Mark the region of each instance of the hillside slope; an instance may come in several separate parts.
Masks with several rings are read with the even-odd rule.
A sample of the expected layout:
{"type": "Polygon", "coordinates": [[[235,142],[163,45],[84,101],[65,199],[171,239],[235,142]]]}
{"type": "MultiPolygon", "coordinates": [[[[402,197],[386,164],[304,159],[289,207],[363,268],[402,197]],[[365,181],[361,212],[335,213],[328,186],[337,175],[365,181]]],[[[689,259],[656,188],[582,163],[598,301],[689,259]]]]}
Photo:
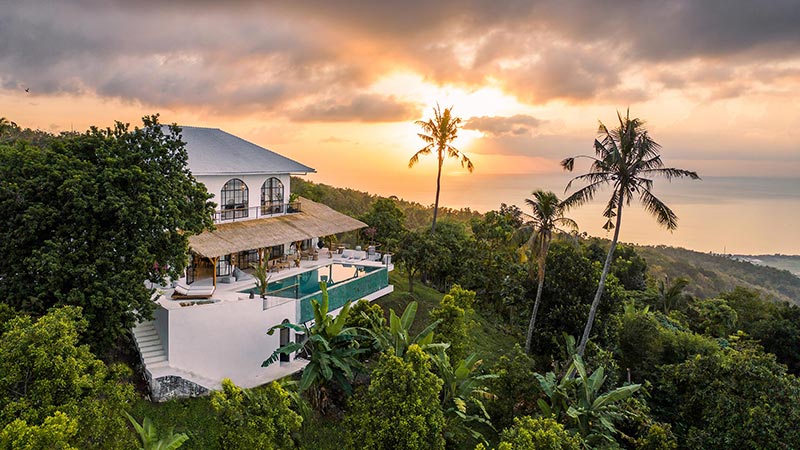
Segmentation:
{"type": "Polygon", "coordinates": [[[800,255],[787,255],[776,254],[772,255],[732,255],[736,258],[751,262],[754,264],[772,267],[779,269],[788,271],[799,277],[800,277],[800,255]]]}
{"type": "Polygon", "coordinates": [[[691,282],[687,290],[697,296],[708,297],[716,296],[719,292],[730,290],[737,286],[741,286],[761,291],[773,299],[791,302],[800,305],[800,278],[787,271],[707,253],[702,253],[686,249],[662,246],[637,246],[636,251],[646,259],[650,275],[656,279],[663,279],[666,275],[671,279],[682,277],[688,278],[691,282]]]}

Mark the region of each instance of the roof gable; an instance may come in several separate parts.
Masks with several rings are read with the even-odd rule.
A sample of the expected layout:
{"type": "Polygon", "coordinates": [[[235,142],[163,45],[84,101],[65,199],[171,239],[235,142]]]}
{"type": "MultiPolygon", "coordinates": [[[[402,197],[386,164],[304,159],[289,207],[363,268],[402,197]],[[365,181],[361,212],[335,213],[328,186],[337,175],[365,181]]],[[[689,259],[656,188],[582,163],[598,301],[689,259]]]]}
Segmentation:
{"type": "Polygon", "coordinates": [[[185,142],[188,155],[188,167],[194,175],[241,174],[270,174],[303,173],[316,172],[314,169],[226,132],[219,129],[187,126],[181,126],[181,139],[185,142]]]}

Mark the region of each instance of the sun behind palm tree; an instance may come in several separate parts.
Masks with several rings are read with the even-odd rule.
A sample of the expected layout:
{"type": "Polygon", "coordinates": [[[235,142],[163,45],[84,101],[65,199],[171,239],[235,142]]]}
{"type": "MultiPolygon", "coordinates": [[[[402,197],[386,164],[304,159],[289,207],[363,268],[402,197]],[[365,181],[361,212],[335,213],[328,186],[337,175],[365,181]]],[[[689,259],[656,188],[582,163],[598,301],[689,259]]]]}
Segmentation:
{"type": "Polygon", "coordinates": [[[445,157],[460,158],[462,167],[466,166],[470,173],[474,170],[474,166],[468,157],[450,144],[457,138],[458,127],[461,122],[460,118],[452,116],[452,107],[446,109],[442,112],[438,103],[434,111],[434,119],[414,122],[424,130],[417,135],[427,144],[410,158],[408,168],[413,167],[419,160],[420,155],[430,154],[432,150],[436,150],[438,158],[438,167],[436,192],[433,218],[431,232],[434,232],[437,218],[441,183],[441,172],[445,157]]]}
{"type": "Polygon", "coordinates": [[[565,170],[572,172],[576,158],[586,158],[592,161],[589,173],[575,177],[567,184],[567,191],[575,180],[584,181],[588,184],[576,191],[563,202],[567,209],[580,206],[592,200],[596,192],[605,185],[613,185],[613,192],[603,214],[607,221],[603,227],[607,230],[614,229],[614,235],[606,258],[596,294],[592,303],[589,315],[577,353],[583,355],[586,347],[618,239],[624,204],[630,204],[633,198],[637,196],[647,212],[654,216],[658,223],[671,231],[677,228],[677,216],[672,210],[652,193],[653,176],[661,176],[670,181],[674,178],[700,179],[696,172],[680,169],[664,167],[659,151],[661,146],[650,137],[644,126],[644,121],[637,118],[631,119],[628,111],[624,119],[618,112],[619,127],[610,131],[601,121],[599,128],[600,137],[594,141],[596,157],[584,155],[565,159],[560,163],[565,170]]]}

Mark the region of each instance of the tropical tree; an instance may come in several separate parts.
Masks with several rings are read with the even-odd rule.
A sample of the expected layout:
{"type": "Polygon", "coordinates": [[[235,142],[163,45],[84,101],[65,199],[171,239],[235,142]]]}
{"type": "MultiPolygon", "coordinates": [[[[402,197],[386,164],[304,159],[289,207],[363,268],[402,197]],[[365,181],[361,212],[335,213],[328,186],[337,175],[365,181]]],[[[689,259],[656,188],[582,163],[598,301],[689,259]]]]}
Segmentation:
{"type": "Polygon", "coordinates": [[[489,415],[482,401],[496,398],[486,387],[487,381],[499,377],[495,374],[481,374],[478,370],[482,363],[475,352],[453,365],[444,347],[438,347],[431,358],[443,383],[441,398],[442,407],[445,417],[445,436],[448,441],[457,442],[467,437],[486,443],[486,440],[480,430],[479,425],[492,426],[489,415]]]}
{"type": "Polygon", "coordinates": [[[543,416],[564,420],[572,426],[572,430],[580,434],[586,443],[593,446],[605,443],[614,443],[617,430],[613,423],[630,416],[631,412],[625,410],[620,403],[629,398],[642,386],[638,384],[630,384],[605,392],[601,392],[602,385],[606,382],[605,369],[600,367],[589,375],[581,356],[575,354],[572,358],[572,363],[559,381],[555,373],[550,372],[545,375],[535,374],[541,389],[549,401],[542,399],[537,401],[543,416]],[[577,372],[578,377],[572,376],[577,372]]]}
{"type": "Polygon", "coordinates": [[[125,414],[136,431],[141,443],[141,450],[174,450],[182,446],[189,438],[187,434],[183,433],[175,433],[170,429],[163,437],[159,438],[159,434],[156,428],[148,417],[145,417],[141,425],[130,414],[126,413],[125,414]]]}
{"type": "Polygon", "coordinates": [[[671,282],[668,276],[663,280],[659,280],[656,292],[653,299],[656,303],[656,306],[662,309],[665,314],[675,309],[679,309],[685,307],[688,302],[689,296],[684,291],[690,282],[688,278],[680,277],[671,282]]]}
{"type": "Polygon", "coordinates": [[[535,328],[536,317],[540,304],[544,281],[546,259],[552,237],[554,231],[565,233],[567,232],[559,226],[577,231],[577,225],[575,221],[564,216],[565,208],[556,195],[550,191],[537,190],[532,193],[533,197],[525,199],[525,203],[532,208],[531,220],[525,226],[533,231],[527,243],[530,250],[531,257],[536,259],[538,281],[537,292],[527,332],[525,349],[526,353],[531,354],[532,339],[535,328]]]}
{"type": "Polygon", "coordinates": [[[633,198],[637,196],[647,212],[654,216],[658,223],[671,231],[677,228],[677,216],[667,205],[652,193],[653,177],[661,176],[670,181],[675,178],[701,179],[696,172],[681,169],[664,167],[660,153],[661,146],[652,139],[645,127],[645,122],[639,118],[630,119],[629,110],[624,118],[618,113],[619,127],[610,131],[601,121],[599,127],[599,136],[594,142],[595,156],[581,155],[564,159],[561,164],[566,171],[574,170],[575,159],[586,158],[592,161],[590,171],[585,174],[574,177],[565,188],[569,190],[573,182],[578,181],[587,183],[562,202],[566,209],[580,206],[592,200],[596,192],[603,186],[610,185],[614,188],[611,197],[603,213],[607,220],[604,229],[614,231],[598,286],[578,349],[578,354],[583,355],[588,341],[618,240],[622,216],[623,205],[630,204],[633,198]]]}
{"type": "Polygon", "coordinates": [[[10,121],[6,118],[4,117],[0,117],[0,136],[1,136],[7,132],[14,131],[12,130],[18,129],[18,128],[17,124],[12,121],[10,121]]]}
{"type": "Polygon", "coordinates": [[[338,316],[334,319],[329,314],[329,303],[326,283],[320,283],[322,294],[322,303],[311,300],[314,316],[314,325],[284,323],[271,327],[266,334],[272,335],[275,330],[284,329],[292,330],[303,337],[299,341],[290,343],[277,349],[262,363],[262,367],[266,367],[278,361],[281,354],[290,355],[298,351],[310,360],[302,374],[298,388],[301,392],[310,391],[310,399],[313,406],[320,412],[326,406],[323,388],[326,383],[335,382],[348,394],[352,393],[351,381],[357,371],[363,367],[357,357],[369,349],[359,345],[360,337],[355,329],[345,327],[351,305],[349,301],[342,307],[338,316]]]}
{"type": "Polygon", "coordinates": [[[138,321],[152,317],[156,304],[152,299],[154,292],[144,282],[164,283],[168,279],[177,279],[187,265],[188,237],[213,226],[211,197],[204,185],[196,180],[189,170],[187,152],[178,127],[161,127],[157,116],[143,117],[143,128],[133,128],[121,123],[106,129],[93,128],[83,134],[62,134],[45,144],[0,145],[0,255],[0,299],[16,309],[38,316],[44,315],[50,307],[66,305],[80,306],[88,323],[105,325],[89,327],[82,338],[97,354],[112,353],[118,340],[124,338],[138,321]]]}
{"type": "Polygon", "coordinates": [[[388,328],[383,317],[369,316],[362,312],[362,317],[370,321],[371,327],[365,330],[374,340],[373,346],[384,351],[392,351],[395,356],[404,358],[407,350],[412,345],[416,345],[424,350],[441,346],[447,346],[447,344],[433,344],[434,335],[433,331],[443,320],[437,320],[425,327],[422,331],[415,335],[410,332],[417,314],[418,305],[417,301],[411,301],[406,307],[402,315],[398,317],[392,308],[390,312],[389,324],[388,328]]]}
{"type": "Polygon", "coordinates": [[[254,270],[255,281],[257,290],[262,298],[265,296],[268,290],[268,285],[271,275],[267,272],[269,271],[268,262],[263,259],[257,263],[251,263],[251,266],[254,270]]]}
{"type": "Polygon", "coordinates": [[[417,135],[427,144],[410,158],[408,166],[410,168],[417,164],[421,155],[427,155],[436,150],[438,159],[437,184],[431,232],[435,232],[439,201],[442,168],[445,157],[450,157],[460,159],[462,166],[467,168],[470,173],[474,170],[473,164],[469,158],[450,144],[457,138],[458,127],[461,122],[460,118],[452,116],[452,107],[442,110],[438,104],[434,110],[434,118],[424,121],[420,120],[414,123],[422,128],[423,132],[417,135]]]}

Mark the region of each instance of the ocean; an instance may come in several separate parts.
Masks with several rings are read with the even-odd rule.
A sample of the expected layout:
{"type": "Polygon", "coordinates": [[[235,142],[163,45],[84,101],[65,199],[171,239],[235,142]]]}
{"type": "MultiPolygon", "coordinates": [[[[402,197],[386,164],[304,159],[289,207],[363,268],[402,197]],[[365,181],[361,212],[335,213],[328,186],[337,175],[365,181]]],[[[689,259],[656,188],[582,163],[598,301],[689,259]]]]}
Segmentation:
{"type": "MultiPolygon", "coordinates": [[[[663,179],[655,180],[654,193],[679,216],[679,228],[672,233],[660,227],[635,200],[624,209],[620,241],[648,245],[669,245],[705,252],[744,254],[800,254],[800,177],[703,177],[702,181],[676,180],[671,183],[663,179]]],[[[500,203],[514,204],[524,209],[524,200],[535,189],[553,190],[563,199],[565,186],[573,174],[471,174],[456,172],[443,174],[440,205],[456,208],[468,207],[481,212],[499,208],[500,203]]],[[[387,196],[392,195],[427,205],[434,204],[435,176],[424,176],[419,172],[409,171],[408,176],[396,179],[365,174],[345,178],[310,176],[311,180],[387,196]]],[[[592,203],[571,211],[566,215],[577,221],[581,230],[595,236],[612,237],[601,227],[605,222],[602,211],[611,191],[607,188],[600,191],[592,203]]]]}

